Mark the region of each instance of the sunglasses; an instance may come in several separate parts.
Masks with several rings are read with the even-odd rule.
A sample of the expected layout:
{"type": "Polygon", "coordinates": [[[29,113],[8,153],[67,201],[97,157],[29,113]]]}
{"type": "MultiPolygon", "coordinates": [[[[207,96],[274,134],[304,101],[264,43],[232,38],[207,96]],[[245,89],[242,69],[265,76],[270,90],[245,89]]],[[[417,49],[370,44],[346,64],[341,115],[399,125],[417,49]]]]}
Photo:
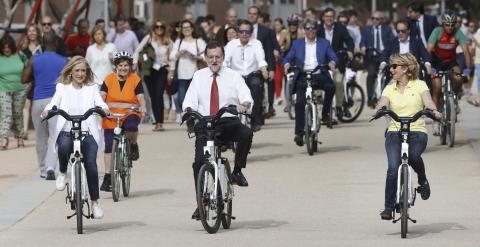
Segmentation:
{"type": "Polygon", "coordinates": [[[399,33],[407,33],[408,30],[406,29],[397,29],[396,32],[399,33]]]}
{"type": "Polygon", "coordinates": [[[452,27],[456,24],[452,23],[445,23],[443,25],[448,27],[452,27]]]}
{"type": "Polygon", "coordinates": [[[53,24],[51,23],[42,23],[43,26],[51,26],[53,24]]]}
{"type": "Polygon", "coordinates": [[[316,30],[316,27],[314,26],[307,26],[303,28],[308,31],[316,30]]]}
{"type": "Polygon", "coordinates": [[[298,23],[292,22],[293,23],[288,23],[288,26],[298,26],[298,23]]]}
{"type": "Polygon", "coordinates": [[[192,27],[190,26],[183,26],[180,28],[185,29],[192,29],[192,27]]]}
{"type": "Polygon", "coordinates": [[[403,65],[395,64],[391,64],[390,67],[395,70],[398,66],[402,66],[403,65]]]}
{"type": "Polygon", "coordinates": [[[250,35],[252,32],[249,30],[238,30],[238,33],[242,35],[250,35]]]}
{"type": "Polygon", "coordinates": [[[371,17],[372,20],[380,20],[382,18],[378,17],[371,17]]]}

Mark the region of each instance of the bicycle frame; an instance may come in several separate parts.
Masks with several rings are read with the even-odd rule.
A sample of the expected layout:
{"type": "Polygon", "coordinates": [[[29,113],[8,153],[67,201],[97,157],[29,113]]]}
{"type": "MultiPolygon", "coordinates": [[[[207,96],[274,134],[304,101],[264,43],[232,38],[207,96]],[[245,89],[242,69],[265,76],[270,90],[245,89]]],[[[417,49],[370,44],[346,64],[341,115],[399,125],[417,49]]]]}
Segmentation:
{"type": "MultiPolygon", "coordinates": [[[[220,157],[218,147],[216,147],[213,140],[208,140],[206,145],[204,147],[204,154],[208,159],[209,163],[213,165],[214,169],[214,190],[212,195],[211,193],[209,199],[215,201],[214,199],[218,197],[217,196],[218,187],[220,184],[221,194],[222,192],[222,197],[225,202],[231,200],[233,197],[233,187],[228,182],[225,166],[222,162],[222,158],[220,157]],[[230,186],[231,193],[228,193],[229,190],[227,188],[230,186]]],[[[207,184],[204,184],[204,192],[206,189],[207,184]]],[[[204,175],[207,176],[207,174],[204,175]]]]}
{"type": "Polygon", "coordinates": [[[414,192],[412,184],[411,174],[412,174],[411,170],[411,166],[408,163],[408,156],[409,144],[408,140],[409,130],[405,131],[401,131],[400,135],[402,140],[401,145],[401,156],[402,162],[398,169],[397,180],[396,205],[400,203],[400,201],[402,170],[405,166],[407,166],[408,176],[408,181],[405,183],[408,187],[408,201],[409,205],[413,205],[414,201],[414,192]]]}
{"type": "Polygon", "coordinates": [[[313,98],[313,89],[311,85],[311,81],[312,81],[311,77],[311,73],[307,73],[306,78],[306,80],[307,86],[305,95],[306,99],[306,104],[307,104],[311,105],[312,109],[312,125],[311,130],[317,132],[318,128],[317,117],[317,106],[314,101],[313,98]]]}

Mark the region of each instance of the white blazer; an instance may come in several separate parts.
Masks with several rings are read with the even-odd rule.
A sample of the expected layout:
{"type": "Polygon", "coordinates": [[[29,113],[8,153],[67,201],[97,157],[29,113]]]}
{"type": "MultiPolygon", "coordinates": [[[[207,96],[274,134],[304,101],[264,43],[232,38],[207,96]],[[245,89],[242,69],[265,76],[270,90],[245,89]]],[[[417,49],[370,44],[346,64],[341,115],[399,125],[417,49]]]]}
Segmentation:
{"type": "MultiPolygon", "coordinates": [[[[69,97],[75,90],[71,84],[66,85],[58,82],[56,86],[56,91],[49,104],[45,107],[44,111],[48,111],[54,106],[65,111],[65,112],[69,113],[70,106],[80,104],[84,112],[91,108],[98,106],[105,110],[108,110],[108,106],[103,100],[100,94],[98,87],[96,84],[85,86],[87,90],[82,91],[82,102],[73,102],[72,97],[69,97]]],[[[101,139],[102,127],[99,117],[92,115],[81,124],[88,127],[90,133],[94,138],[99,148],[103,149],[104,145],[102,137],[101,139]]],[[[59,135],[67,121],[63,117],[59,116],[57,120],[54,133],[52,133],[54,138],[54,149],[56,152],[56,142],[59,135]]]]}

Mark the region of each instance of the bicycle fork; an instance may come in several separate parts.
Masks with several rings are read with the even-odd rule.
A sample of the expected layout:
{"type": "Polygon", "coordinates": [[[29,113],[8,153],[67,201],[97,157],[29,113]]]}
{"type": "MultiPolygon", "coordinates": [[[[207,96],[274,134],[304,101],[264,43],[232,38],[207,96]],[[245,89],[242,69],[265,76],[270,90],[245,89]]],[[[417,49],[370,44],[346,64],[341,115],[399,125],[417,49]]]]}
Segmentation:
{"type": "MultiPolygon", "coordinates": [[[[415,192],[412,186],[412,178],[411,174],[412,174],[411,168],[408,163],[408,155],[409,144],[405,141],[403,141],[401,145],[402,162],[398,169],[397,176],[397,182],[396,201],[396,205],[401,205],[400,198],[402,189],[401,184],[402,186],[402,171],[406,165],[406,171],[408,175],[407,181],[403,181],[404,186],[407,186],[408,196],[407,194],[408,207],[413,206],[415,201],[415,192]]],[[[407,213],[408,218],[411,222],[416,223],[416,220],[411,218],[407,213]]],[[[402,134],[402,138],[405,140],[408,138],[408,134],[402,134]]],[[[392,222],[395,223],[401,219],[400,217],[392,222]]]]}

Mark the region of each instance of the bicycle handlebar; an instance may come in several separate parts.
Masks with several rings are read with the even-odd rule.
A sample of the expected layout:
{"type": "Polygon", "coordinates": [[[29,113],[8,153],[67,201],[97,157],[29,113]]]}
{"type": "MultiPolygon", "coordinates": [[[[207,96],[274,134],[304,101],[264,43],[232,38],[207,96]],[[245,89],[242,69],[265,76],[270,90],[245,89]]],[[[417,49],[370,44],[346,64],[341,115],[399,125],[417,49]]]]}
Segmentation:
{"type": "Polygon", "coordinates": [[[298,70],[302,72],[300,73],[311,74],[312,74],[320,70],[330,70],[329,64],[319,64],[312,70],[303,70],[298,67],[295,65],[290,66],[289,70],[298,70]]]}
{"type": "Polygon", "coordinates": [[[191,108],[187,108],[185,113],[182,118],[182,124],[186,121],[192,118],[196,119],[203,122],[207,122],[211,119],[212,124],[215,125],[220,119],[224,113],[229,113],[237,116],[238,114],[244,115],[250,118],[250,114],[239,113],[236,108],[236,105],[228,105],[230,106],[223,107],[219,109],[215,116],[204,116],[197,111],[192,110],[191,108]]]}
{"type": "Polygon", "coordinates": [[[417,121],[420,117],[425,116],[430,118],[434,120],[437,120],[433,111],[433,110],[427,108],[418,112],[412,117],[400,117],[394,112],[390,110],[389,110],[384,106],[376,112],[374,116],[370,120],[370,122],[386,115],[390,116],[391,118],[397,122],[406,123],[411,123],[417,121]]]}
{"type": "Polygon", "coordinates": [[[105,117],[112,119],[117,118],[121,118],[132,113],[141,113],[138,108],[132,107],[128,109],[131,111],[130,112],[124,113],[111,113],[107,116],[105,117]]]}
{"type": "Polygon", "coordinates": [[[97,106],[98,107],[91,108],[88,110],[82,115],[69,115],[68,113],[61,109],[57,108],[57,106],[53,106],[51,110],[49,110],[47,116],[41,121],[46,121],[54,116],[59,115],[66,119],[68,121],[83,121],[87,119],[94,113],[96,113],[103,117],[107,116],[105,112],[102,108],[97,106]]]}

